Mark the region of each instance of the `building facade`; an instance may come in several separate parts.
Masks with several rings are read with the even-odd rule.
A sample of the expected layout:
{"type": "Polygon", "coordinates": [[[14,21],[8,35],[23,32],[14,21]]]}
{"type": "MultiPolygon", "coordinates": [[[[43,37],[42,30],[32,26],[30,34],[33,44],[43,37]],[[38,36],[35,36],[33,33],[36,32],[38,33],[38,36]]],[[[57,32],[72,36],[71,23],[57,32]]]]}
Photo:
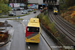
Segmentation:
{"type": "Polygon", "coordinates": [[[40,4],[47,3],[49,1],[47,0],[28,0],[28,3],[35,3],[40,4]]]}
{"type": "MultiPolygon", "coordinates": [[[[37,8],[38,6],[39,10],[42,6],[43,5],[45,6],[42,7],[46,6],[44,5],[45,4],[49,1],[47,0],[9,0],[9,3],[24,3],[26,6],[23,8],[37,8]]],[[[22,7],[21,5],[20,7],[22,7]]],[[[15,5],[14,4],[14,6],[15,6],[15,5]]]]}
{"type": "Polygon", "coordinates": [[[9,3],[23,3],[27,2],[27,0],[9,0],[9,3]]]}

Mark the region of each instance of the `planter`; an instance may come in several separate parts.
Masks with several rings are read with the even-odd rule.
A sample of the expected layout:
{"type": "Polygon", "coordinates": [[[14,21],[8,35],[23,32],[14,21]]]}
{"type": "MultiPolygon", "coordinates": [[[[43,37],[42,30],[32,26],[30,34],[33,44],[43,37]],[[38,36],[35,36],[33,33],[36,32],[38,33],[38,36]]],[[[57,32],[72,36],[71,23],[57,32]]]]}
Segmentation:
{"type": "Polygon", "coordinates": [[[9,33],[8,35],[8,39],[7,37],[6,41],[2,42],[0,42],[0,47],[2,47],[6,45],[10,40],[10,36],[11,37],[9,33]]]}

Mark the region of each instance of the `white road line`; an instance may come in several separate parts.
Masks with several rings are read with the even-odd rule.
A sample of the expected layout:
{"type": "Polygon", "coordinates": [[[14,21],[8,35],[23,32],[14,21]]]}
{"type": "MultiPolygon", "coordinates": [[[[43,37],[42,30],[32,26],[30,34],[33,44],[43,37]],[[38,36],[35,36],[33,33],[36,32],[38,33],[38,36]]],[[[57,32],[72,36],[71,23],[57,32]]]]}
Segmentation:
{"type": "Polygon", "coordinates": [[[28,22],[30,20],[23,20],[23,22],[28,22]]]}
{"type": "Polygon", "coordinates": [[[28,46],[28,49],[30,49],[30,46],[28,46]]]}
{"type": "MultiPolygon", "coordinates": [[[[19,22],[24,26],[25,28],[25,24],[23,22],[19,22]]],[[[24,33],[26,33],[26,30],[24,30],[24,33]]]]}

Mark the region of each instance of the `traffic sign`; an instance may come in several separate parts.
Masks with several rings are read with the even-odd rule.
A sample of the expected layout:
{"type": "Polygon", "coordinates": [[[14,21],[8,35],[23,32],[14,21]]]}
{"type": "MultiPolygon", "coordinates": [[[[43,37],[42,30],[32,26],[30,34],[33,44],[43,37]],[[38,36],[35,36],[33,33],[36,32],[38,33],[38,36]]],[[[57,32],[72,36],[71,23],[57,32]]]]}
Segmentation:
{"type": "Polygon", "coordinates": [[[20,19],[20,17],[17,18],[20,19]]]}
{"type": "Polygon", "coordinates": [[[43,5],[42,3],[41,5],[43,5]]]}

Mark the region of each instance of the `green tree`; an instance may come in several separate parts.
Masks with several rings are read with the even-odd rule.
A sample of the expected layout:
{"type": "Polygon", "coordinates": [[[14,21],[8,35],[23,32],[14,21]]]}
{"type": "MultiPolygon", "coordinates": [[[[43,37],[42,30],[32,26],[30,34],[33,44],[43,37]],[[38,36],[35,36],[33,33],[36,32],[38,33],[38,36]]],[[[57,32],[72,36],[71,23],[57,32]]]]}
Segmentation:
{"type": "Polygon", "coordinates": [[[65,6],[66,4],[68,8],[69,7],[75,5],[75,0],[65,0],[65,6]]]}
{"type": "Polygon", "coordinates": [[[8,2],[5,2],[5,0],[0,0],[0,13],[9,13],[7,12],[11,10],[11,8],[10,7],[5,4],[9,2],[6,0],[8,2]]]}
{"type": "Polygon", "coordinates": [[[0,0],[0,4],[4,4],[4,1],[2,0],[0,0]]]}
{"type": "Polygon", "coordinates": [[[71,6],[74,6],[75,4],[75,0],[60,0],[60,9],[67,8],[71,6]]]}
{"type": "Polygon", "coordinates": [[[0,4],[4,4],[2,3],[8,4],[8,0],[0,0],[0,4]]]}
{"type": "Polygon", "coordinates": [[[5,4],[8,4],[9,1],[7,0],[3,0],[5,4]]]}

